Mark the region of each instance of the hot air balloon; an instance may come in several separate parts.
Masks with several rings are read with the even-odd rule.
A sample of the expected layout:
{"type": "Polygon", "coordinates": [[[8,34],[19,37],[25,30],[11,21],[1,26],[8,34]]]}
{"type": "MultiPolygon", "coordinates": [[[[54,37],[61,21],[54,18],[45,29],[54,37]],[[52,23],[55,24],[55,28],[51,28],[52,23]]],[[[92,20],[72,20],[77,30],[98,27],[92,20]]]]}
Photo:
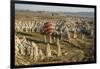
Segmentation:
{"type": "Polygon", "coordinates": [[[47,41],[46,35],[47,36],[48,36],[50,41],[48,42],[52,43],[52,37],[51,36],[54,31],[54,25],[50,22],[46,22],[45,24],[44,22],[43,31],[45,33],[44,38],[46,43],[47,41]]]}

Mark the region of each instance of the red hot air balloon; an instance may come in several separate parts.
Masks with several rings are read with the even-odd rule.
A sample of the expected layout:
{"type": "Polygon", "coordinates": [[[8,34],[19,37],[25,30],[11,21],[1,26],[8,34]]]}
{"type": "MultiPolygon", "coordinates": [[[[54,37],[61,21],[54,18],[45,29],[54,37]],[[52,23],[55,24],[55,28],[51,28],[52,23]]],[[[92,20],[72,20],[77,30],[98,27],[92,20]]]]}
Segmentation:
{"type": "Polygon", "coordinates": [[[44,22],[43,30],[45,34],[50,35],[54,32],[54,25],[50,22],[46,22],[45,24],[44,22]]]}
{"type": "Polygon", "coordinates": [[[46,43],[47,41],[47,40],[46,36],[48,36],[49,36],[50,42],[51,43],[52,43],[52,39],[51,35],[54,31],[54,25],[50,22],[46,22],[45,24],[44,22],[43,31],[43,32],[47,35],[45,36],[44,34],[44,39],[46,43]]]}

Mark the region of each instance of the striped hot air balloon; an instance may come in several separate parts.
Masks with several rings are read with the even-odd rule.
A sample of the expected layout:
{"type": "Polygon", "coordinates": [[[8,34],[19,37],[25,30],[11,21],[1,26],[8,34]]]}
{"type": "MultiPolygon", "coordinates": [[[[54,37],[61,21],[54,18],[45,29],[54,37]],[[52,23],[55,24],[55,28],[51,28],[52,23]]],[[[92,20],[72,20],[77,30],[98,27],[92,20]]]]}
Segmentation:
{"type": "MultiPolygon", "coordinates": [[[[52,43],[52,39],[51,35],[55,32],[55,26],[50,22],[46,22],[45,24],[44,22],[43,31],[46,35],[43,35],[45,36],[43,37],[45,38],[45,42],[48,42],[46,41],[46,37],[47,34],[48,36],[49,34],[50,43],[52,43]]],[[[59,43],[59,39],[57,37],[57,42],[58,52],[58,56],[61,56],[62,55],[61,51],[61,47],[59,43]]],[[[52,56],[51,53],[50,47],[48,43],[47,48],[47,56],[50,57],[52,56]]],[[[58,32],[55,33],[58,35],[58,32]]]]}
{"type": "Polygon", "coordinates": [[[47,41],[46,36],[49,36],[50,42],[51,43],[52,43],[52,39],[51,36],[54,31],[54,25],[50,22],[46,22],[45,24],[44,22],[43,31],[45,33],[44,38],[46,43],[47,41]]]}
{"type": "Polygon", "coordinates": [[[51,35],[53,33],[54,29],[54,25],[50,22],[46,22],[45,24],[44,22],[43,31],[44,33],[48,35],[51,35]]]}

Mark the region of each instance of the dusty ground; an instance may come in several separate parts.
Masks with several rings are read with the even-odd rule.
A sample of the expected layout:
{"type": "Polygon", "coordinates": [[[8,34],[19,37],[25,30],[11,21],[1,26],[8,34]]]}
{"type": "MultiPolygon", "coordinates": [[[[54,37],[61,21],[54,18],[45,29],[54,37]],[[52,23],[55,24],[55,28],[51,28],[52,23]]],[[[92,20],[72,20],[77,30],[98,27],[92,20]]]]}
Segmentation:
{"type": "Polygon", "coordinates": [[[60,41],[62,56],[59,56],[58,58],[57,53],[57,46],[53,43],[54,44],[50,44],[50,45],[52,52],[52,57],[46,57],[46,44],[44,42],[43,35],[42,35],[39,33],[23,33],[25,32],[21,33],[17,32],[18,36],[22,37],[20,36],[22,35],[26,36],[27,40],[32,41],[34,41],[40,49],[42,49],[45,56],[44,55],[45,59],[41,60],[39,60],[36,62],[27,55],[23,55],[19,54],[16,56],[15,57],[15,64],[18,65],[27,65],[42,64],[57,63],[63,63],[67,62],[65,63],[72,62],[80,62],[89,61],[93,61],[94,59],[94,43],[93,39],[87,37],[84,39],[79,38],[79,37],[75,39],[65,40],[60,41]]]}

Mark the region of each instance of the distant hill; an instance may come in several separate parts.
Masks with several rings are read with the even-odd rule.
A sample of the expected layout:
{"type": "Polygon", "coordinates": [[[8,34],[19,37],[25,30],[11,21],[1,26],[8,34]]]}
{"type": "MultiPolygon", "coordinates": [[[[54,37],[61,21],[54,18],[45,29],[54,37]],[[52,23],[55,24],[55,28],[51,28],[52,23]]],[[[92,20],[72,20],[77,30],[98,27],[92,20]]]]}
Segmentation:
{"type": "Polygon", "coordinates": [[[50,16],[55,15],[58,16],[56,15],[65,16],[73,16],[86,17],[94,18],[94,12],[55,12],[43,11],[36,11],[24,10],[16,10],[15,14],[16,13],[20,13],[23,14],[30,13],[34,15],[49,15],[50,16]]]}
{"type": "Polygon", "coordinates": [[[94,18],[94,12],[64,12],[64,15],[68,16],[66,15],[71,16],[76,16],[85,17],[89,17],[94,18]]]}

